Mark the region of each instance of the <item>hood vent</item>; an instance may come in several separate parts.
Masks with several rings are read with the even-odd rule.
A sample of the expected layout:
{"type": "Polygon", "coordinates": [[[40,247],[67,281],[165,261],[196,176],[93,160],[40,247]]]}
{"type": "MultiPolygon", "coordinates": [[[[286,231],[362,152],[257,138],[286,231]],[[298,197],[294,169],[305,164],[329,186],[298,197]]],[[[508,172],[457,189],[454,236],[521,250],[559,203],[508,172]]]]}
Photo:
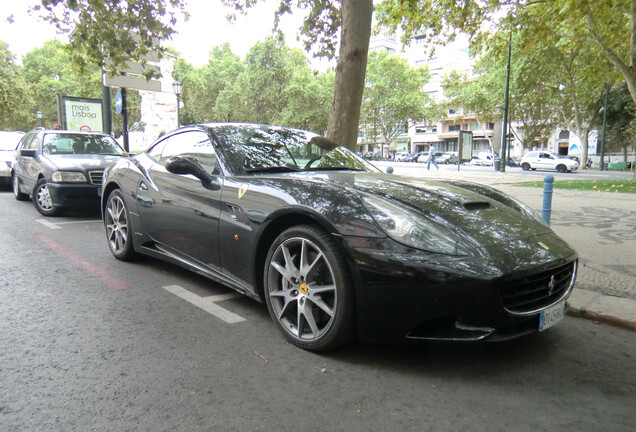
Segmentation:
{"type": "Polygon", "coordinates": [[[469,211],[473,211],[489,209],[490,207],[490,203],[488,202],[468,202],[463,204],[464,208],[469,211]]]}

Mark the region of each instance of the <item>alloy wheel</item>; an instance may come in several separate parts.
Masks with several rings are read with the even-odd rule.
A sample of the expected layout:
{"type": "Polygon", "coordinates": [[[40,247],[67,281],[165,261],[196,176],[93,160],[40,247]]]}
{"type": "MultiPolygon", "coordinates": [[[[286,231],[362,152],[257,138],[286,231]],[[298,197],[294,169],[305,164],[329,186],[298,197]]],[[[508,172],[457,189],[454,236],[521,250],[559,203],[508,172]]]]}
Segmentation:
{"type": "Polygon", "coordinates": [[[110,197],[106,211],[105,218],[105,222],[109,244],[111,249],[115,255],[124,254],[128,238],[128,221],[124,203],[120,197],[116,195],[110,197]]]}
{"type": "Polygon", "coordinates": [[[336,280],[331,264],[323,251],[313,242],[306,238],[300,237],[293,237],[285,240],[277,248],[270,259],[267,278],[269,302],[273,313],[285,331],[295,339],[305,342],[310,342],[318,340],[329,331],[335,319],[338,299],[336,280]]]}
{"type": "Polygon", "coordinates": [[[52,201],[48,187],[44,182],[37,190],[36,195],[36,199],[40,208],[46,211],[50,211],[53,210],[53,206],[52,201]]]}

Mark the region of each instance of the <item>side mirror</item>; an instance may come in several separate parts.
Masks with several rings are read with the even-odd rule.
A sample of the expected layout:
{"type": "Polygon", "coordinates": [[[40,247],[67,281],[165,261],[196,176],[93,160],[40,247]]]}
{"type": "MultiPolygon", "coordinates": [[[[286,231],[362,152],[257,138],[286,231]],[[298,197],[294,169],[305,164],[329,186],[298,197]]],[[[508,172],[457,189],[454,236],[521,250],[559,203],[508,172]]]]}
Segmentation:
{"type": "Polygon", "coordinates": [[[173,156],[167,159],[165,163],[165,167],[168,172],[179,175],[184,175],[189,174],[194,176],[201,180],[203,186],[211,190],[218,189],[220,186],[212,175],[208,173],[193,156],[178,155],[177,156],[173,156]]]}
{"type": "Polygon", "coordinates": [[[23,149],[19,150],[19,152],[20,155],[26,157],[35,157],[36,153],[36,149],[23,149]]]}

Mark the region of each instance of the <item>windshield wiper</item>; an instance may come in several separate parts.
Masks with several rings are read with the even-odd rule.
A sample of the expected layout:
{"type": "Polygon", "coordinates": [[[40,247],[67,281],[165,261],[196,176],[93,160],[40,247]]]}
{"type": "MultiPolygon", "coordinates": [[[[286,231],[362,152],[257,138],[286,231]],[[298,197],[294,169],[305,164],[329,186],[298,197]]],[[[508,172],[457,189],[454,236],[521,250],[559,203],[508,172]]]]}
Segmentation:
{"type": "Polygon", "coordinates": [[[300,169],[287,166],[274,166],[272,167],[265,167],[251,168],[245,169],[246,174],[247,173],[271,172],[296,172],[300,169]]]}

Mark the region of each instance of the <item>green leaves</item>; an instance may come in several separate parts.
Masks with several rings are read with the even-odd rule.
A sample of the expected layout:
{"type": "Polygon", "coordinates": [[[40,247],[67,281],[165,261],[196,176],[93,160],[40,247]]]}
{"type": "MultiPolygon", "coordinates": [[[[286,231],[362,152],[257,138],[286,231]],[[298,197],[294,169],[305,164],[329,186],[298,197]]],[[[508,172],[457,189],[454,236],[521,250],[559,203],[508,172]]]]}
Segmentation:
{"type": "MultiPolygon", "coordinates": [[[[132,0],[128,1],[78,0],[42,0],[42,7],[36,6],[32,11],[40,14],[47,20],[57,27],[60,32],[68,34],[73,62],[82,70],[87,70],[94,65],[115,72],[124,69],[126,62],[135,61],[146,64],[148,55],[155,52],[165,56],[167,49],[161,46],[159,41],[168,39],[174,32],[173,27],[178,17],[188,18],[183,0],[132,0]]],[[[154,74],[149,71],[148,79],[154,74]]]]}
{"type": "Polygon", "coordinates": [[[368,60],[366,78],[366,84],[363,98],[361,123],[367,126],[369,136],[371,128],[377,129],[381,134],[384,142],[390,142],[409,125],[430,121],[435,121],[440,113],[434,102],[423,89],[430,77],[428,68],[411,68],[405,59],[395,56],[389,56],[385,51],[371,53],[368,60]]]}
{"type": "Polygon", "coordinates": [[[271,38],[253,45],[243,61],[231,51],[229,43],[213,48],[207,66],[196,68],[181,59],[175,65],[174,76],[183,83],[183,96],[184,106],[182,114],[185,123],[213,121],[229,121],[279,124],[322,132],[326,130],[331,106],[334,77],[333,71],[323,74],[311,72],[304,54],[299,50],[291,49],[275,38],[271,38]]]}
{"type": "Polygon", "coordinates": [[[0,130],[27,130],[34,126],[37,121],[35,114],[36,109],[33,100],[32,93],[27,82],[23,76],[21,67],[15,63],[14,55],[10,52],[6,43],[0,40],[0,130]]]}

